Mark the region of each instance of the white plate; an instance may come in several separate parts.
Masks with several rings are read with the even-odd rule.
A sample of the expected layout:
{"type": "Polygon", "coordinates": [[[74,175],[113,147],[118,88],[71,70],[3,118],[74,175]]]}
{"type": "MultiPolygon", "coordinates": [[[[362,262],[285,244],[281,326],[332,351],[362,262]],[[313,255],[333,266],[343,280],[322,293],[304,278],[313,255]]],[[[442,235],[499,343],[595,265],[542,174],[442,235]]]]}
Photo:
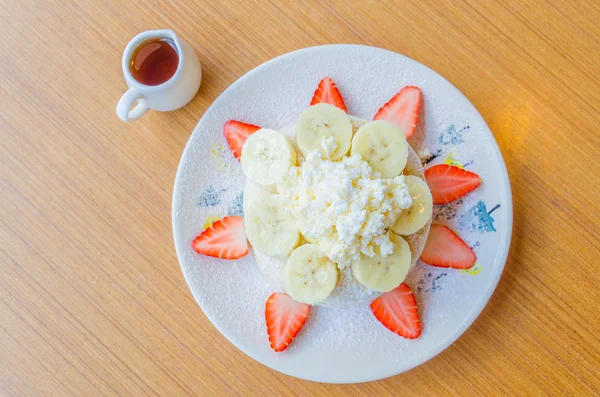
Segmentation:
{"type": "Polygon", "coordinates": [[[500,151],[487,125],[471,103],[450,83],[428,68],[404,56],[377,48],[354,45],[330,45],[303,49],[276,58],[252,70],[229,87],[204,114],[188,142],[180,163],[175,183],[173,199],[173,232],[178,257],[186,280],[196,300],[206,315],[226,338],[252,358],[276,370],[297,377],[320,382],[340,383],[363,382],[389,377],[420,365],[446,348],[468,328],[482,310],[496,287],[505,263],[510,242],[512,225],[512,201],[508,176],[500,151]],[[418,85],[424,94],[424,107],[419,128],[410,142],[418,152],[427,149],[442,154],[429,164],[455,160],[482,177],[483,183],[479,188],[462,199],[434,210],[434,221],[449,225],[474,249],[478,257],[477,265],[468,272],[433,267],[420,263],[407,279],[417,299],[423,332],[417,340],[406,340],[387,330],[374,318],[368,306],[337,308],[314,307],[303,329],[285,352],[277,354],[270,349],[264,321],[264,304],[272,292],[262,278],[251,255],[236,261],[225,261],[197,255],[190,244],[211,218],[240,214],[244,177],[238,162],[230,153],[222,133],[223,123],[232,119],[277,129],[291,124],[308,105],[320,79],[326,76],[332,77],[340,90],[350,114],[370,120],[378,109],[405,85],[418,85]]]}

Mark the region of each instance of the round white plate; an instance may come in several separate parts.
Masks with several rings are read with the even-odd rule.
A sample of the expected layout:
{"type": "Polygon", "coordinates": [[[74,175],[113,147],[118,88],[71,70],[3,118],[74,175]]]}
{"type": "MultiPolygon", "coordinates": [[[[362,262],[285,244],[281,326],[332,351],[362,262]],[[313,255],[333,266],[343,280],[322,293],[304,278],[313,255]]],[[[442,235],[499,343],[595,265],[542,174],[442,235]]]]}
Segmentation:
{"type": "Polygon", "coordinates": [[[219,331],[237,347],[256,360],[276,370],[297,377],[320,382],[345,383],[370,381],[395,375],[421,364],[444,350],[468,328],[482,310],[496,287],[505,263],[510,243],[512,224],[512,201],[508,176],[500,151],[487,125],[472,104],[458,90],[442,77],[426,67],[404,56],[377,48],[354,45],[329,45],[304,49],[280,56],[252,70],[229,87],[206,112],[196,127],[187,144],[178,169],[173,196],[173,232],[178,257],[186,280],[197,302],[219,331]],[[264,305],[271,291],[259,272],[251,254],[237,261],[225,261],[198,255],[191,249],[191,242],[213,220],[228,215],[241,215],[244,178],[239,164],[230,153],[222,133],[224,123],[231,119],[276,129],[292,124],[309,103],[320,79],[327,76],[334,80],[341,92],[350,114],[368,119],[405,85],[420,86],[424,96],[424,108],[417,131],[410,142],[417,151],[440,154],[428,164],[455,162],[480,175],[483,181],[481,186],[463,198],[434,210],[434,222],[450,225],[474,250],[478,258],[476,266],[468,271],[438,268],[419,263],[406,280],[416,296],[423,333],[417,340],[404,339],[384,328],[373,316],[368,305],[338,308],[313,307],[304,327],[286,351],[276,354],[269,347],[264,316],[264,305]]]}

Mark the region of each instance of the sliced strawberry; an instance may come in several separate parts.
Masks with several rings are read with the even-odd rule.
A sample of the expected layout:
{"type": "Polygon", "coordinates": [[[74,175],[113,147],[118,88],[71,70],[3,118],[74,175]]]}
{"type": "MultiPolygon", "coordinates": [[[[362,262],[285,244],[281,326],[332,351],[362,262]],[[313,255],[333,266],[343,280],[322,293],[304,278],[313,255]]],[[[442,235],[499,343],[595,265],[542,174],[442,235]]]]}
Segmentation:
{"type": "Polygon", "coordinates": [[[265,315],[268,334],[271,348],[278,353],[285,350],[305,323],[311,306],[294,301],[290,296],[284,293],[273,293],[267,300],[265,308],[265,315]]]}
{"type": "Polygon", "coordinates": [[[262,128],[255,125],[248,124],[233,120],[230,120],[225,123],[224,128],[224,135],[229,146],[235,158],[239,160],[241,156],[241,151],[242,147],[248,136],[262,128]]]}
{"type": "Polygon", "coordinates": [[[473,190],[481,184],[481,179],[477,174],[465,170],[456,166],[444,164],[440,164],[427,169],[424,174],[432,195],[434,204],[445,204],[461,197],[473,190]]]}
{"type": "Polygon", "coordinates": [[[473,251],[459,236],[446,226],[437,224],[431,226],[430,232],[420,259],[424,262],[430,265],[441,267],[459,269],[467,269],[473,267],[477,259],[476,255],[473,251]]]}
{"type": "Polygon", "coordinates": [[[342,97],[334,82],[329,78],[325,76],[320,82],[313,96],[310,106],[320,103],[326,103],[337,107],[346,112],[346,107],[342,97]]]}
{"type": "Polygon", "coordinates": [[[208,228],[198,235],[192,244],[194,250],[200,254],[225,259],[237,259],[245,256],[248,252],[248,244],[244,230],[243,219],[238,216],[227,216],[215,222],[208,228]]]}
{"type": "Polygon", "coordinates": [[[407,139],[411,137],[415,130],[417,123],[422,101],[422,96],[421,91],[418,87],[412,86],[407,86],[403,88],[382,107],[379,110],[374,117],[374,120],[385,120],[395,124],[404,132],[407,139]]]}
{"type": "Polygon", "coordinates": [[[415,298],[410,288],[407,284],[403,283],[398,287],[380,296],[371,303],[370,307],[375,317],[387,328],[391,331],[403,337],[410,339],[414,339],[419,337],[421,333],[421,328],[415,298]]]}

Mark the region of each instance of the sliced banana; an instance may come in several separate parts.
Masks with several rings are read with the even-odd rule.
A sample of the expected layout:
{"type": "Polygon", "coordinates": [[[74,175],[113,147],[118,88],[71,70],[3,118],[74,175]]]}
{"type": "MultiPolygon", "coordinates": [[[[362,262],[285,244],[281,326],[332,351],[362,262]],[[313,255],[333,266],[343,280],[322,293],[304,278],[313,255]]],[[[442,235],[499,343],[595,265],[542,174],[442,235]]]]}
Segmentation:
{"type": "Polygon", "coordinates": [[[394,124],[381,120],[366,123],[357,131],[352,140],[351,155],[359,155],[370,164],[373,170],[380,173],[382,178],[392,178],[401,174],[406,165],[408,154],[408,145],[404,133],[397,127],[394,124]]]}
{"type": "Polygon", "coordinates": [[[410,208],[401,212],[399,217],[391,228],[392,231],[401,235],[409,235],[414,233],[421,229],[428,222],[432,215],[432,211],[433,205],[431,192],[425,181],[418,177],[409,175],[405,177],[405,181],[409,188],[409,192],[413,200],[413,202],[410,208]]]}
{"type": "Polygon", "coordinates": [[[261,129],[248,137],[242,148],[241,157],[241,164],[243,172],[250,180],[258,185],[266,187],[272,186],[281,180],[291,167],[297,163],[297,155],[291,143],[287,138],[277,131],[266,129],[261,129]]]}
{"type": "Polygon", "coordinates": [[[300,116],[296,126],[296,141],[299,151],[305,156],[312,151],[317,150],[321,152],[323,158],[328,158],[336,162],[349,152],[352,139],[352,126],[346,113],[337,107],[327,104],[321,103],[310,107],[303,112],[300,116]],[[332,143],[330,137],[334,138],[332,143]],[[331,150],[334,146],[335,150],[331,150]]]}
{"type": "Polygon", "coordinates": [[[290,296],[296,301],[312,305],[326,300],[336,287],[338,279],[338,270],[337,265],[324,255],[321,252],[318,246],[314,244],[306,244],[295,249],[290,256],[283,271],[283,280],[285,289],[290,296]]]}
{"type": "Polygon", "coordinates": [[[262,200],[257,201],[250,206],[245,213],[244,219],[246,236],[254,248],[269,256],[280,257],[287,257],[298,244],[300,239],[300,234],[293,217],[291,213],[283,208],[279,195],[271,195],[262,200]]]}
{"type": "Polygon", "coordinates": [[[395,245],[393,253],[385,257],[381,257],[378,246],[375,250],[375,255],[371,257],[361,254],[360,259],[351,265],[353,276],[359,283],[372,290],[382,292],[388,292],[395,288],[403,282],[407,275],[411,265],[411,252],[408,243],[401,237],[390,232],[388,235],[390,239],[395,245]]]}

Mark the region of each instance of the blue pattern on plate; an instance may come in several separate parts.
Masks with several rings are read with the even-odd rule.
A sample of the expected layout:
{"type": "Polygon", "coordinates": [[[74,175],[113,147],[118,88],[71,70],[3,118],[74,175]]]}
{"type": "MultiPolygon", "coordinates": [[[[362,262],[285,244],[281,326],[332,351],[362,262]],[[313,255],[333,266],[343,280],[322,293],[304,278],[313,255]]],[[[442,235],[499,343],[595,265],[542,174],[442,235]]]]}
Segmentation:
{"type": "Polygon", "coordinates": [[[461,216],[459,223],[461,229],[467,229],[470,231],[476,231],[480,233],[493,232],[497,232],[493,224],[494,220],[491,213],[501,206],[499,204],[488,212],[485,202],[481,200],[461,216]]]}
{"type": "Polygon", "coordinates": [[[417,292],[435,292],[441,290],[443,288],[440,282],[443,277],[447,276],[448,273],[444,272],[435,276],[432,272],[427,272],[424,276],[418,283],[417,288],[417,292]]]}
{"type": "Polygon", "coordinates": [[[464,127],[459,130],[458,131],[453,123],[447,130],[441,133],[438,140],[440,144],[445,145],[456,145],[465,142],[462,133],[470,128],[469,126],[464,127]]]}
{"type": "Polygon", "coordinates": [[[240,192],[235,198],[233,204],[229,207],[228,212],[229,215],[238,216],[242,216],[242,218],[244,214],[243,209],[243,192],[240,192]]]}
{"type": "Polygon", "coordinates": [[[201,194],[198,201],[198,206],[203,207],[213,207],[221,203],[221,199],[220,195],[225,189],[218,191],[211,185],[205,190],[201,194]]]}

